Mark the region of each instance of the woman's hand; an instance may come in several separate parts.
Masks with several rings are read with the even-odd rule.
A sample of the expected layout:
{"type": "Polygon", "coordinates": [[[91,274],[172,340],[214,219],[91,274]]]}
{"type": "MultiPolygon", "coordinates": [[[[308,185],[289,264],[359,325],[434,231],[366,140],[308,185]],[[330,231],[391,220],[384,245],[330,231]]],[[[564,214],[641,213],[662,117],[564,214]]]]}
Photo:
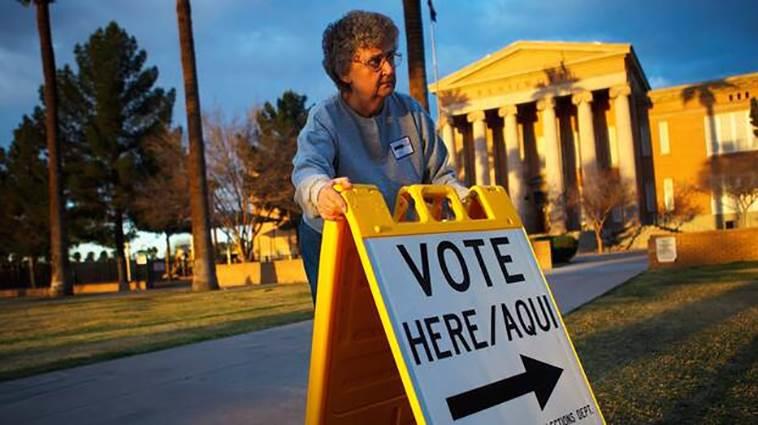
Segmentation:
{"type": "Polygon", "coordinates": [[[334,188],[335,185],[340,185],[343,190],[352,189],[352,184],[347,177],[341,177],[330,180],[319,192],[317,198],[317,209],[321,218],[328,220],[342,220],[347,211],[347,207],[344,201],[338,192],[334,188]]]}

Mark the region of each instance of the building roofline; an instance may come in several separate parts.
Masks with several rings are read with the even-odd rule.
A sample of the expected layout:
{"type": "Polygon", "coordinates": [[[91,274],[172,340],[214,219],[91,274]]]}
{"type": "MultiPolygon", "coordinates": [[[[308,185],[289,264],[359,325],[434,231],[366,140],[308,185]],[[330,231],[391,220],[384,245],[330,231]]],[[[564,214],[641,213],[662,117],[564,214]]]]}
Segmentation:
{"type": "Polygon", "coordinates": [[[754,79],[758,82],[758,72],[753,72],[749,73],[732,75],[724,77],[705,80],[664,87],[650,90],[648,94],[650,96],[660,96],[668,94],[671,92],[678,92],[689,87],[711,83],[715,83],[720,81],[729,82],[754,79]]]}
{"type": "Polygon", "coordinates": [[[595,41],[591,42],[558,41],[518,40],[493,53],[490,53],[456,71],[428,84],[427,87],[430,92],[436,93],[439,86],[456,86],[460,80],[508,56],[521,50],[537,50],[558,49],[572,51],[594,51],[598,53],[615,54],[627,54],[631,56],[633,65],[639,74],[646,89],[650,89],[649,83],[631,43],[607,43],[595,41]]]}

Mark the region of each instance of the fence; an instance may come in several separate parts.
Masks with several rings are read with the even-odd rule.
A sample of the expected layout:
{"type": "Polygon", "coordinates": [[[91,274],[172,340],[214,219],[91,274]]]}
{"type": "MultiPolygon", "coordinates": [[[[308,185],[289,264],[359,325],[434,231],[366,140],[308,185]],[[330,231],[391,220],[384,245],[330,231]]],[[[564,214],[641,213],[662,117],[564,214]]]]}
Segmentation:
{"type": "MultiPolygon", "coordinates": [[[[0,263],[0,289],[17,289],[42,288],[49,287],[50,279],[50,266],[46,263],[36,263],[34,269],[34,285],[31,284],[31,276],[28,262],[0,263]]],[[[115,259],[101,262],[83,262],[77,263],[73,262],[69,264],[73,283],[80,284],[118,281],[118,273],[115,259]]],[[[130,265],[131,276],[135,279],[146,275],[146,265],[137,265],[132,261],[130,265]]],[[[152,274],[157,281],[161,278],[161,272],[152,274]]]]}

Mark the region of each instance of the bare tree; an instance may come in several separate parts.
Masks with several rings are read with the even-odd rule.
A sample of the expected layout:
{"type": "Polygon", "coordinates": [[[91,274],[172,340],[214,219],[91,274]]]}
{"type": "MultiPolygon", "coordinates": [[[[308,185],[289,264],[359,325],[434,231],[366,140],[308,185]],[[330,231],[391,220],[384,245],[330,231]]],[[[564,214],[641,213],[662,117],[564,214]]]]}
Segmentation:
{"type": "Polygon", "coordinates": [[[687,183],[678,181],[674,183],[674,192],[673,197],[670,201],[664,200],[664,205],[659,206],[659,210],[657,215],[656,226],[661,229],[674,232],[680,232],[681,227],[685,224],[692,221],[695,217],[703,213],[703,209],[697,201],[697,197],[702,193],[697,187],[687,183]]]}
{"type": "Polygon", "coordinates": [[[570,205],[580,205],[587,226],[594,232],[597,246],[597,252],[602,253],[604,249],[603,233],[607,222],[615,209],[625,210],[634,199],[631,189],[631,183],[623,180],[616,170],[601,170],[585,177],[585,183],[580,191],[573,191],[568,197],[570,205]]]}
{"type": "Polygon", "coordinates": [[[747,227],[749,211],[758,200],[758,169],[756,165],[758,161],[758,152],[742,152],[732,154],[715,156],[705,161],[700,171],[699,179],[703,190],[714,194],[716,205],[721,205],[724,197],[727,204],[716,209],[724,211],[729,209],[735,211],[741,227],[747,227]]]}
{"type": "Polygon", "coordinates": [[[37,26],[40,39],[40,46],[45,84],[44,85],[44,98],[46,110],[46,126],[48,170],[49,222],[51,259],[51,279],[49,292],[51,296],[73,295],[73,287],[68,271],[68,253],[64,215],[64,205],[61,172],[61,147],[58,135],[58,105],[55,58],[50,27],[49,5],[53,0],[20,0],[21,4],[28,5],[33,2],[36,8],[37,26]]]}
{"type": "MultiPolygon", "coordinates": [[[[253,187],[248,183],[251,170],[247,167],[252,161],[251,156],[256,155],[256,128],[254,120],[255,110],[243,118],[237,117],[227,121],[219,110],[204,117],[205,137],[208,142],[208,168],[210,188],[215,221],[232,243],[243,260],[251,262],[254,258],[253,241],[264,223],[269,220],[273,210],[260,208],[256,205],[253,187]]],[[[275,170],[269,169],[266,174],[275,174],[275,170]]]]}
{"type": "Polygon", "coordinates": [[[166,244],[165,263],[168,279],[172,279],[172,273],[170,237],[176,233],[191,231],[191,214],[189,196],[189,183],[186,163],[187,154],[182,142],[182,133],[178,130],[164,132],[147,140],[146,148],[154,159],[156,168],[155,174],[148,178],[138,189],[134,201],[135,221],[138,228],[153,232],[161,232],[165,234],[166,244]]]}
{"type": "Polygon", "coordinates": [[[192,26],[190,0],[177,0],[176,4],[180,41],[180,45],[185,94],[190,151],[189,156],[190,193],[194,258],[192,287],[194,291],[218,289],[214,258],[210,233],[210,212],[208,202],[208,188],[206,174],[202,125],[192,26]]]}

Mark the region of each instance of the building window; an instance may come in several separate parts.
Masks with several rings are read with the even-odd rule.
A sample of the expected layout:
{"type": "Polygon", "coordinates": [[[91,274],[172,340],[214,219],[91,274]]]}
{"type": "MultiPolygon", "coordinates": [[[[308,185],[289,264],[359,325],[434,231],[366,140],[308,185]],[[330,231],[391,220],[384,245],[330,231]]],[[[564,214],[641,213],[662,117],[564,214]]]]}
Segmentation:
{"type": "Polygon", "coordinates": [[[664,198],[664,205],[665,211],[673,211],[675,207],[674,202],[674,189],[673,180],[670,178],[666,178],[663,180],[664,198]]]}
{"type": "Polygon", "coordinates": [[[617,207],[612,209],[611,213],[611,217],[614,223],[622,223],[623,219],[623,211],[621,207],[617,207]]]}
{"type": "Polygon", "coordinates": [[[742,111],[727,112],[704,117],[705,136],[707,152],[709,156],[735,152],[758,150],[758,139],[753,134],[748,110],[740,110],[742,111]]]}
{"type": "Polygon", "coordinates": [[[660,149],[661,155],[666,155],[670,153],[669,130],[667,121],[659,121],[659,137],[660,149]]]}

